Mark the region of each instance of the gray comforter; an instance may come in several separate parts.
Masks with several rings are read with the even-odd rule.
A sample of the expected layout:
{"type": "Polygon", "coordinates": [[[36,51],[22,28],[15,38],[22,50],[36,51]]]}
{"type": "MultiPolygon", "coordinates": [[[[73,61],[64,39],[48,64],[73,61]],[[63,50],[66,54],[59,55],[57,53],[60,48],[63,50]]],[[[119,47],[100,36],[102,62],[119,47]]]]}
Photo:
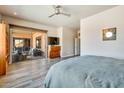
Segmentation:
{"type": "Polygon", "coordinates": [[[124,60],[122,60],[111,58],[99,56],[80,56],[82,57],[77,57],[68,59],[55,64],[55,65],[52,66],[48,72],[44,82],[44,86],[47,88],[81,88],[109,88],[124,87],[124,60]]]}

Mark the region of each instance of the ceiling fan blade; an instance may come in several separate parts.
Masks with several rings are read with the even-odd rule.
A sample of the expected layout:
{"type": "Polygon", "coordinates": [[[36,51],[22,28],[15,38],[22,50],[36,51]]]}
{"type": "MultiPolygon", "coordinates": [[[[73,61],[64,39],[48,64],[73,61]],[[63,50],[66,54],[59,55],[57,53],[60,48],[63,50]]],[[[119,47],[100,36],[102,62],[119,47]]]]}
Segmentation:
{"type": "Polygon", "coordinates": [[[57,14],[55,13],[51,15],[48,17],[52,17],[57,14]]]}
{"type": "Polygon", "coordinates": [[[64,13],[60,13],[60,14],[70,17],[72,15],[70,14],[64,13]]]}

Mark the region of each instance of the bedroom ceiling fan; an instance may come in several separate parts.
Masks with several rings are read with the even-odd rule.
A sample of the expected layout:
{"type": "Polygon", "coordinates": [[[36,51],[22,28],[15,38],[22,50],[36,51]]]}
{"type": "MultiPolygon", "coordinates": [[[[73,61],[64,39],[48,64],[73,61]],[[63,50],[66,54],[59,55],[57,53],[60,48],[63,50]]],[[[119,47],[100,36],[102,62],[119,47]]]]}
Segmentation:
{"type": "Polygon", "coordinates": [[[71,15],[72,14],[64,13],[62,10],[62,6],[58,5],[57,6],[53,6],[53,7],[55,10],[55,12],[48,17],[50,18],[56,15],[64,15],[70,17],[71,15]]]}

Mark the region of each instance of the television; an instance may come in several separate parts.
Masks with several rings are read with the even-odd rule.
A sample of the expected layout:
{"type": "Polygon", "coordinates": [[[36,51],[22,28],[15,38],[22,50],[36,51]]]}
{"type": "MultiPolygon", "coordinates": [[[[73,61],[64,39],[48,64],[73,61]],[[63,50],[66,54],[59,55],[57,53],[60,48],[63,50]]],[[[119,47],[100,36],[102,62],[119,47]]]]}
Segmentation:
{"type": "Polygon", "coordinates": [[[59,38],[57,37],[48,37],[48,45],[59,45],[59,38]]]}

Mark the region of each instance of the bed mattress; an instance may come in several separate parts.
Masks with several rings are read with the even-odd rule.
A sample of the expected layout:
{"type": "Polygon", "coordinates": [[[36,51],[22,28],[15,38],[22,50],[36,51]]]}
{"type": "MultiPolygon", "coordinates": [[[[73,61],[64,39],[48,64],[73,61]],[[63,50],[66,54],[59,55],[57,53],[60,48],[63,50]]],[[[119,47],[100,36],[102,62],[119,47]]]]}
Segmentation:
{"type": "Polygon", "coordinates": [[[95,56],[87,55],[88,56],[83,56],[72,58],[65,60],[64,60],[53,65],[48,72],[45,79],[44,83],[44,87],[49,88],[120,88],[124,87],[124,60],[117,59],[108,57],[99,56],[95,56]]]}

